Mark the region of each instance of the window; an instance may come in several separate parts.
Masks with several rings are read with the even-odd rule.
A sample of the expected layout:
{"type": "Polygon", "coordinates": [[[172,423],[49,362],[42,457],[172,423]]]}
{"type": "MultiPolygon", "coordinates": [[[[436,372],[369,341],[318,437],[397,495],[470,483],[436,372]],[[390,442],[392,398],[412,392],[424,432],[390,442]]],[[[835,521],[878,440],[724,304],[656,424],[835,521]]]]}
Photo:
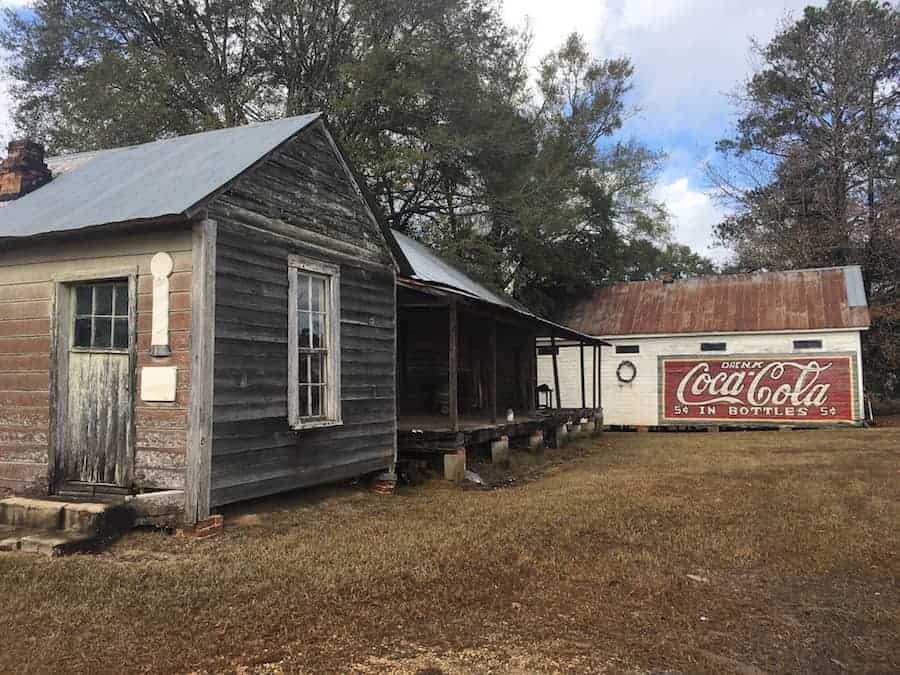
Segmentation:
{"type": "Polygon", "coordinates": [[[701,351],[705,352],[716,351],[726,351],[726,343],[722,342],[703,342],[700,346],[701,351]]]}
{"type": "Polygon", "coordinates": [[[73,287],[74,321],[72,345],[75,349],[103,351],[126,351],[129,346],[129,292],[128,281],[80,284],[73,287]]]}
{"type": "Polygon", "coordinates": [[[794,340],[793,345],[795,350],[812,349],[821,349],[823,345],[822,340],[794,340]]]}
{"type": "Polygon", "coordinates": [[[290,424],[297,429],[341,424],[340,396],[339,295],[339,267],[295,256],[289,258],[289,386],[288,411],[290,424]]]}
{"type": "Polygon", "coordinates": [[[638,345],[617,345],[614,351],[618,354],[636,354],[640,352],[640,349],[638,345]]]}
{"type": "Polygon", "coordinates": [[[546,356],[559,355],[559,347],[549,346],[538,346],[538,355],[546,356]]]}

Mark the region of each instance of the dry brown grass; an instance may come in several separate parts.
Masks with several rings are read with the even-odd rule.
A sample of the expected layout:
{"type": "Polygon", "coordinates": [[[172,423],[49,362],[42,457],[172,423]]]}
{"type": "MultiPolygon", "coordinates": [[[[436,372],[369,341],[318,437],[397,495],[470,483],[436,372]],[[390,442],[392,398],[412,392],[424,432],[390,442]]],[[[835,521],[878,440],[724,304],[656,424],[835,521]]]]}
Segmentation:
{"type": "Polygon", "coordinates": [[[0,672],[182,672],[186,671],[416,673],[677,672],[900,672],[900,532],[900,429],[885,430],[714,434],[608,434],[577,449],[549,451],[539,479],[531,462],[517,470],[532,479],[509,489],[472,492],[437,484],[405,489],[389,499],[351,488],[312,491],[285,499],[263,501],[227,513],[227,533],[215,542],[186,542],[154,532],[135,532],[105,554],[55,560],[0,554],[0,672]]]}

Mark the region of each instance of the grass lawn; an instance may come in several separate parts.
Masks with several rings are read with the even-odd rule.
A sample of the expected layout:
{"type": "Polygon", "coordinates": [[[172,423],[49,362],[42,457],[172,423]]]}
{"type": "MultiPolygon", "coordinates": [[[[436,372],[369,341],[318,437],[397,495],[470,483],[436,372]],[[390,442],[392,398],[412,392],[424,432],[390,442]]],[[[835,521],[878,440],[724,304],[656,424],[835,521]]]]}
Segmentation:
{"type": "Polygon", "coordinates": [[[190,542],[148,530],[132,533],[103,555],[52,559],[0,553],[0,672],[356,672],[360,673],[727,672],[900,672],[900,428],[872,430],[690,434],[608,434],[562,451],[548,451],[543,464],[520,460],[513,486],[488,492],[434,484],[403,488],[396,497],[380,497],[360,488],[330,488],[244,506],[226,512],[226,533],[214,541],[190,542]]]}

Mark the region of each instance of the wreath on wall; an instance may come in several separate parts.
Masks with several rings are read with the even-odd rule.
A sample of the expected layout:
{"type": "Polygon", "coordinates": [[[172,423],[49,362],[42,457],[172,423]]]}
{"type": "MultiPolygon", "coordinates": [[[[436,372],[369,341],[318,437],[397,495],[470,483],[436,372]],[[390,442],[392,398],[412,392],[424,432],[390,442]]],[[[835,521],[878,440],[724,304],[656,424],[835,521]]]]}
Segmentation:
{"type": "Polygon", "coordinates": [[[617,366],[616,375],[618,380],[623,383],[630,383],[636,378],[636,367],[632,361],[624,360],[617,366]]]}

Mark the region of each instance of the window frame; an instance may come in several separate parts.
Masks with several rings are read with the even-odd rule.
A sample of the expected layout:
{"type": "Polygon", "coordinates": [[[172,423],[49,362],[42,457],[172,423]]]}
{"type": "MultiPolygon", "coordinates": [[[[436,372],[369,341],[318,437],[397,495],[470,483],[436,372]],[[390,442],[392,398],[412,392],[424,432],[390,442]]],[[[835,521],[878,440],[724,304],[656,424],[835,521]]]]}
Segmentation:
{"type": "Polygon", "coordinates": [[[700,342],[700,352],[727,352],[727,342],[700,342]]]}
{"type": "Polygon", "coordinates": [[[288,263],[288,422],[294,430],[301,430],[342,425],[340,350],[340,266],[296,255],[289,255],[288,263]],[[302,273],[326,278],[326,320],[323,327],[326,358],[324,395],[322,399],[323,415],[313,418],[301,416],[299,408],[299,354],[298,303],[299,287],[298,278],[302,273]]]}
{"type": "Polygon", "coordinates": [[[134,329],[133,323],[131,281],[128,277],[115,277],[106,279],[94,279],[78,280],[70,283],[70,321],[72,325],[68,327],[70,351],[75,353],[120,354],[128,354],[130,350],[131,336],[134,329]],[[112,288],[110,314],[99,314],[95,313],[97,288],[101,286],[112,288]],[[98,346],[94,344],[96,335],[96,322],[97,318],[110,320],[110,346],[98,346]],[[76,344],[76,322],[80,319],[91,319],[91,344],[86,346],[76,344]],[[77,293],[80,288],[91,288],[91,310],[89,314],[78,313],[77,304],[77,293]],[[124,346],[115,346],[116,319],[126,321],[126,341],[124,346]],[[119,314],[116,310],[115,302],[120,288],[124,288],[126,303],[125,314],[119,314]]]}

